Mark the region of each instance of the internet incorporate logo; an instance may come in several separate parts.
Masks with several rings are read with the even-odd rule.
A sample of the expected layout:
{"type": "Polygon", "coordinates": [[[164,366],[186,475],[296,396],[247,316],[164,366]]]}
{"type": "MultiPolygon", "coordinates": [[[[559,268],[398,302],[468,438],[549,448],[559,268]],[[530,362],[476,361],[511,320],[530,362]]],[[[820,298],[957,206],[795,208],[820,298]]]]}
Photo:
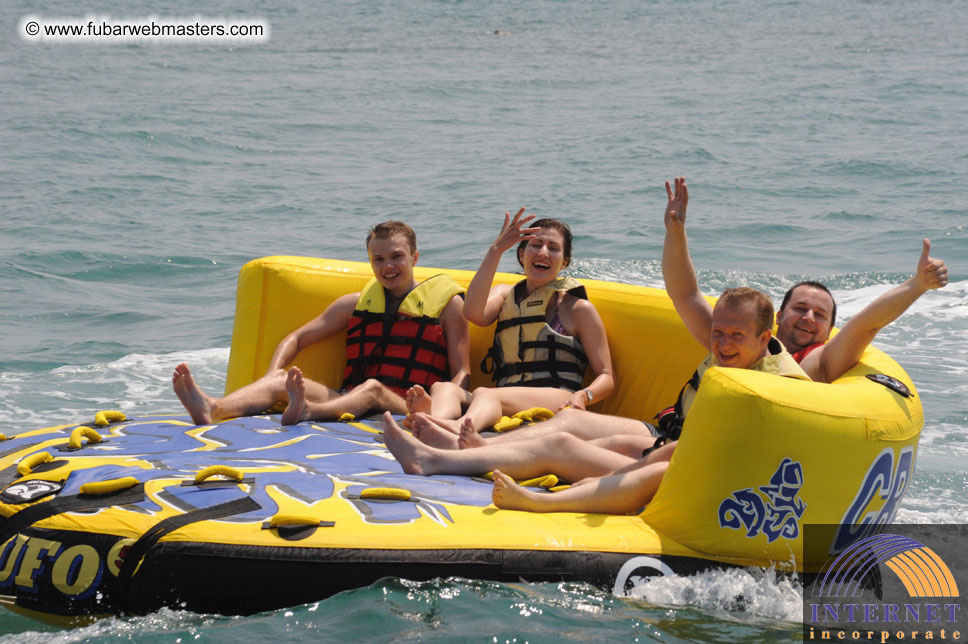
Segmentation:
{"type": "Polygon", "coordinates": [[[821,584],[818,595],[822,597],[855,597],[861,594],[863,581],[872,574],[879,564],[884,564],[895,573],[911,597],[959,597],[957,584],[949,568],[935,552],[914,539],[892,534],[880,534],[861,539],[842,553],[831,565],[821,584]]]}
{"type": "MultiPolygon", "coordinates": [[[[885,533],[861,538],[828,562],[814,583],[812,593],[804,592],[804,640],[859,641],[877,641],[928,640],[961,641],[963,631],[961,621],[962,603],[955,575],[944,559],[932,548],[909,536],[885,533]]],[[[890,526],[905,532],[913,532],[919,526],[890,526]]],[[[936,546],[944,552],[948,544],[941,540],[936,546]]],[[[933,526],[921,526],[925,531],[916,533],[920,538],[933,526]]]]}

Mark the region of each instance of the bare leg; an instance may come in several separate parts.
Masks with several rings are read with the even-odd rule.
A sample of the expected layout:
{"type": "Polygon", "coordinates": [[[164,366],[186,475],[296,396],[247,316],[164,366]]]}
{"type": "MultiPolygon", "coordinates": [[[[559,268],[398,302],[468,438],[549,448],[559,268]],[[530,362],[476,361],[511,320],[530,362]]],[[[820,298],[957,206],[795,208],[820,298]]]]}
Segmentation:
{"type": "Polygon", "coordinates": [[[451,432],[442,428],[430,420],[426,414],[416,414],[411,421],[412,435],[425,444],[442,449],[458,449],[458,437],[451,432]]]}
{"type": "Polygon", "coordinates": [[[477,431],[490,427],[501,419],[502,415],[510,415],[534,407],[544,407],[557,410],[572,394],[562,389],[534,387],[507,387],[497,388],[481,387],[474,390],[466,413],[455,421],[451,421],[434,416],[430,417],[432,421],[455,434],[459,434],[462,421],[470,419],[472,428],[477,431]]]}
{"type": "Polygon", "coordinates": [[[667,462],[659,462],[619,474],[614,474],[555,493],[537,493],[524,489],[500,471],[494,471],[494,489],[492,495],[493,502],[498,508],[543,512],[575,512],[625,514],[637,511],[652,499],[668,466],[667,462]]]}
{"type": "Polygon", "coordinates": [[[641,458],[644,451],[652,446],[655,441],[655,437],[647,436],[620,434],[592,439],[588,441],[591,444],[622,454],[631,458],[641,458]]]}
{"type": "Polygon", "coordinates": [[[386,446],[401,464],[406,472],[414,474],[454,474],[475,475],[499,468],[515,478],[529,478],[550,473],[574,481],[593,476],[601,476],[635,464],[635,460],[586,443],[567,434],[559,434],[532,441],[520,441],[513,445],[498,445],[466,450],[444,450],[425,445],[397,425],[389,414],[384,414],[384,435],[386,446]]]}
{"type": "Polygon", "coordinates": [[[401,415],[406,413],[406,401],[377,380],[370,379],[343,395],[321,403],[307,400],[304,410],[300,415],[299,421],[314,420],[329,420],[338,419],[341,415],[348,413],[358,418],[364,416],[374,410],[385,410],[401,415]]]}
{"type": "Polygon", "coordinates": [[[461,419],[448,419],[440,418],[427,414],[423,414],[417,413],[412,420],[416,423],[419,419],[421,423],[433,424],[442,432],[447,432],[455,436],[459,433],[461,419]]]}
{"type": "Polygon", "coordinates": [[[447,419],[456,419],[461,415],[462,409],[467,407],[471,401],[471,393],[459,386],[449,381],[440,381],[432,385],[430,393],[431,405],[430,414],[438,418],[447,419]]]}
{"type": "MultiPolygon", "coordinates": [[[[206,424],[230,418],[254,415],[263,412],[279,402],[288,403],[288,394],[286,388],[287,371],[280,369],[271,371],[256,381],[231,393],[223,398],[213,398],[205,394],[194,381],[187,365],[183,363],[176,367],[173,377],[173,386],[176,393],[196,424],[206,424]]],[[[307,400],[317,402],[327,401],[339,394],[335,391],[320,383],[305,378],[305,395],[307,400]]]]}
{"type": "Polygon", "coordinates": [[[287,371],[286,387],[289,403],[281,418],[281,425],[292,425],[302,421],[306,411],[306,391],[305,380],[302,372],[298,367],[294,366],[287,371]]]}
{"type": "Polygon", "coordinates": [[[652,439],[651,432],[643,422],[637,420],[601,414],[585,410],[567,408],[562,410],[550,419],[530,426],[483,439],[488,444],[528,439],[547,434],[562,432],[568,433],[584,440],[591,440],[620,434],[639,436],[652,439]]]}
{"type": "Polygon", "coordinates": [[[216,400],[204,393],[194,380],[187,363],[181,363],[175,367],[172,378],[173,388],[176,394],[196,425],[208,424],[212,422],[212,413],[216,406],[216,400]]]}

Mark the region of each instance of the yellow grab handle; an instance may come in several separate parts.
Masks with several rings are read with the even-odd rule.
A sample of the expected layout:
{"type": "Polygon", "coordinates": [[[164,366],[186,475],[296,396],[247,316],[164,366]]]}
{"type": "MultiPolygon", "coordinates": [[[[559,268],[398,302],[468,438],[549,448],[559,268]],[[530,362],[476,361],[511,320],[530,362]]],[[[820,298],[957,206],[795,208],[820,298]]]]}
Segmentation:
{"type": "Polygon", "coordinates": [[[406,501],[411,499],[411,493],[409,490],[397,488],[366,488],[360,492],[360,499],[380,499],[406,501]]]}
{"type": "Polygon", "coordinates": [[[286,514],[280,513],[275,515],[268,520],[268,525],[264,528],[271,529],[283,526],[298,526],[302,525],[311,526],[318,526],[320,523],[320,519],[311,515],[293,514],[286,514]]]}
{"type": "Polygon", "coordinates": [[[68,449],[80,449],[82,446],[82,438],[86,437],[88,440],[88,444],[95,444],[100,442],[103,438],[97,431],[89,427],[82,426],[74,429],[71,433],[68,445],[68,449]]]}
{"type": "Polygon", "coordinates": [[[551,488],[558,485],[559,480],[557,476],[552,474],[551,474],[522,481],[518,481],[518,484],[524,487],[532,487],[551,488]]]}
{"type": "Polygon", "coordinates": [[[526,421],[533,422],[541,420],[547,420],[553,417],[554,413],[550,409],[539,407],[535,407],[515,413],[513,417],[526,421]]]}
{"type": "Polygon", "coordinates": [[[499,432],[507,431],[518,428],[524,422],[523,419],[504,416],[501,419],[493,424],[494,431],[499,432]]]}
{"type": "Polygon", "coordinates": [[[106,426],[110,424],[110,422],[121,421],[126,420],[126,416],[123,412],[115,410],[105,410],[105,411],[96,412],[94,424],[98,426],[106,426]]]}
{"type": "Polygon", "coordinates": [[[138,484],[139,480],[131,476],[114,479],[86,483],[80,486],[80,493],[91,495],[100,495],[114,492],[130,488],[138,484]]]}
{"type": "Polygon", "coordinates": [[[351,413],[348,412],[341,414],[338,420],[341,422],[351,422],[355,420],[355,416],[351,413]]]}
{"type": "Polygon", "coordinates": [[[244,476],[243,472],[235,468],[223,465],[214,465],[206,468],[197,473],[194,480],[195,484],[201,483],[211,477],[221,475],[233,479],[238,482],[241,482],[244,476]]]}
{"type": "MultiPolygon", "coordinates": [[[[548,489],[558,485],[559,481],[558,476],[551,474],[546,475],[524,480],[516,480],[517,484],[523,487],[540,487],[548,489]]],[[[494,479],[492,470],[481,475],[481,478],[493,481],[494,479]]]]}
{"type": "Polygon", "coordinates": [[[32,469],[39,465],[53,460],[53,457],[47,451],[42,451],[26,457],[19,462],[17,469],[19,476],[26,476],[31,473],[32,469]]]}

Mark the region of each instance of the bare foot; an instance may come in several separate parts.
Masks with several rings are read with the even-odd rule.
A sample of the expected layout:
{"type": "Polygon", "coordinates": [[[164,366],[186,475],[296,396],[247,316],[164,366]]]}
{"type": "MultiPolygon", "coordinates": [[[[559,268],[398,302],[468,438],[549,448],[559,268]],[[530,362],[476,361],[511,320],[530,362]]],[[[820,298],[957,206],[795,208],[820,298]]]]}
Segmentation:
{"type": "Polygon", "coordinates": [[[172,380],[174,391],[196,425],[211,424],[217,401],[203,392],[194,380],[187,363],[180,363],[174,370],[172,380]]]}
{"type": "Polygon", "coordinates": [[[493,470],[493,479],[492,502],[499,508],[506,509],[532,511],[541,511],[545,509],[541,496],[522,487],[509,477],[498,470],[493,470]]]}
{"type": "Polygon", "coordinates": [[[458,449],[458,437],[454,434],[442,428],[438,425],[431,421],[431,417],[426,414],[418,413],[412,417],[411,427],[414,437],[424,444],[441,449],[452,450],[458,449]]]}
{"type": "Polygon", "coordinates": [[[306,391],[305,380],[302,372],[298,367],[294,366],[287,371],[286,388],[289,399],[289,403],[281,419],[281,425],[293,425],[308,419],[308,409],[306,405],[306,391]]]}
{"type": "Polygon", "coordinates": [[[383,417],[384,429],[384,444],[401,465],[406,473],[418,475],[429,475],[435,473],[433,466],[434,459],[433,448],[426,446],[400,427],[394,420],[390,412],[385,412],[383,417]]]}
{"type": "Polygon", "coordinates": [[[417,415],[422,417],[442,429],[451,433],[455,436],[459,434],[460,421],[457,419],[444,419],[424,413],[417,415]]]}
{"type": "Polygon", "coordinates": [[[405,395],[408,413],[413,414],[418,412],[427,413],[431,412],[431,398],[421,385],[414,385],[407,390],[405,395]]]}
{"type": "Polygon", "coordinates": [[[474,428],[471,419],[466,417],[460,422],[459,435],[457,441],[458,449],[465,449],[484,446],[486,442],[474,428]]]}

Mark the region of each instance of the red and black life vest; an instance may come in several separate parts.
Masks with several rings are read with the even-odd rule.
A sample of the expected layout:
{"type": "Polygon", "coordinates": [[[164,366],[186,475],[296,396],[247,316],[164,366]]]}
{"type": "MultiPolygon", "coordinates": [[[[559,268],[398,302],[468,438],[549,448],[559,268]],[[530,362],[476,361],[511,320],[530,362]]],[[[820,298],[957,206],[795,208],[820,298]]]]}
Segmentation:
{"type": "Polygon", "coordinates": [[[813,351],[818,348],[824,345],[826,342],[818,342],[803,348],[796,352],[792,353],[793,359],[798,363],[802,362],[803,359],[813,351]]]}
{"type": "Polygon", "coordinates": [[[387,310],[385,290],[374,277],[362,291],[347,327],[346,351],[347,363],[342,387],[349,390],[371,378],[376,379],[398,394],[403,395],[410,386],[418,383],[428,390],[433,383],[450,379],[446,338],[438,317],[454,295],[463,293],[464,289],[446,275],[437,275],[422,282],[408,293],[395,310],[387,310]]]}

